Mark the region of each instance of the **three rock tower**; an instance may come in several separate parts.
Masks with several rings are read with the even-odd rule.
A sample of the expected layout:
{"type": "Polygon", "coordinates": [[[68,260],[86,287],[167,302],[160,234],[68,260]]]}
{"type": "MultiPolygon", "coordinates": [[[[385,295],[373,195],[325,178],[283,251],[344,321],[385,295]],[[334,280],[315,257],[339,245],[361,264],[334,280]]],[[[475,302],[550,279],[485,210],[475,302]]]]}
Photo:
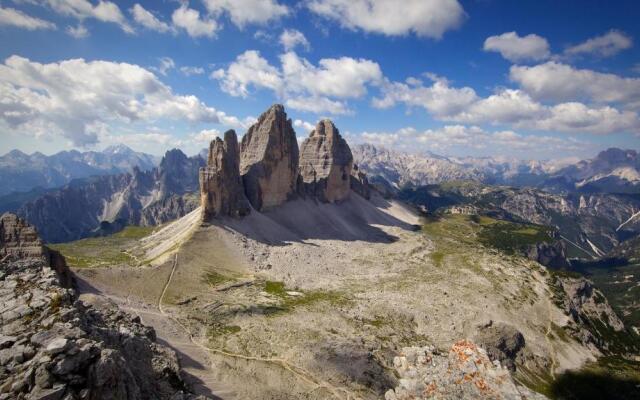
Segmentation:
{"type": "Polygon", "coordinates": [[[366,184],[366,177],[354,170],[352,153],[348,145],[332,122],[327,119],[320,121],[299,149],[295,132],[282,105],[277,104],[270,107],[247,132],[238,147],[237,134],[232,130],[226,132],[223,140],[217,138],[210,143],[207,167],[201,168],[199,178],[204,220],[217,216],[246,216],[252,207],[256,210],[261,211],[280,205],[296,196],[311,197],[327,203],[339,202],[348,198],[352,188],[362,195],[361,186],[366,184]]]}

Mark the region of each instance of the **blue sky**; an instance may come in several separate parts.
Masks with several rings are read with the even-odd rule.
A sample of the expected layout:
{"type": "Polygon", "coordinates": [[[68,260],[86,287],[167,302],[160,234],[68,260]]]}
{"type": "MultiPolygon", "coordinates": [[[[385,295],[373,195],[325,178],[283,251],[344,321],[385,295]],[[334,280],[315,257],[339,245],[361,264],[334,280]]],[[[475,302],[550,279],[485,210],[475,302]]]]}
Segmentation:
{"type": "Polygon", "coordinates": [[[300,139],[308,134],[310,127],[323,117],[331,117],[351,143],[368,142],[415,152],[427,151],[454,156],[500,156],[537,159],[592,156],[598,151],[611,146],[640,149],[640,55],[638,49],[640,6],[636,1],[507,1],[407,0],[402,2],[363,0],[194,0],[188,1],[0,0],[0,93],[0,154],[15,148],[48,154],[68,148],[95,149],[122,142],[135,149],[159,154],[175,146],[194,154],[214,136],[232,127],[241,135],[261,112],[274,102],[284,103],[300,139]]]}

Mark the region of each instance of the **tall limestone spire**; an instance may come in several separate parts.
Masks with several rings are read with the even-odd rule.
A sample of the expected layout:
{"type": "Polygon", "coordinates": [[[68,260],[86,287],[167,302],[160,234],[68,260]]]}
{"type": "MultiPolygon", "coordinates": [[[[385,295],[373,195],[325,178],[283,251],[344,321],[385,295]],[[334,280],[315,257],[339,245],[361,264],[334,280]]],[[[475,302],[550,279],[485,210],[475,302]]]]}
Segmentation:
{"type": "Polygon", "coordinates": [[[259,211],[280,205],[295,195],[297,187],[298,171],[298,145],[295,132],[292,127],[291,120],[287,116],[282,105],[277,104],[270,107],[247,132],[241,142],[240,170],[246,195],[253,207],[259,211]]]}
{"type": "Polygon", "coordinates": [[[224,136],[224,141],[219,138],[215,139],[210,143],[207,166],[200,169],[199,175],[201,199],[203,210],[203,219],[208,219],[214,216],[241,216],[246,215],[251,211],[245,196],[239,172],[239,150],[237,138],[235,131],[229,129],[224,136]]]}
{"type": "Polygon", "coordinates": [[[300,173],[302,181],[302,192],[307,195],[312,195],[324,202],[339,202],[349,197],[351,176],[353,165],[353,157],[349,147],[331,120],[326,119],[319,122],[306,140],[301,144],[300,165],[300,173]]]}

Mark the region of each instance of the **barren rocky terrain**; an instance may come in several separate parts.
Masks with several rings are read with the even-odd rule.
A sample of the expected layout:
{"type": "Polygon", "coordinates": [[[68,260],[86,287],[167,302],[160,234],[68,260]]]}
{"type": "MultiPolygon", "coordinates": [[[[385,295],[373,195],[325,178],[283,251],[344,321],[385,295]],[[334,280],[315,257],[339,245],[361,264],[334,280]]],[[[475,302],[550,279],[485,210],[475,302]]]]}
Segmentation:
{"type": "MultiPolygon", "coordinates": [[[[555,301],[550,274],[540,265],[521,257],[507,256],[476,243],[477,226],[460,216],[427,224],[417,231],[418,216],[405,206],[376,197],[373,204],[355,196],[341,205],[318,205],[309,201],[292,202],[270,213],[195,227],[178,243],[162,229],[151,236],[156,244],[164,237],[173,244],[162,258],[152,251],[148,254],[160,262],[138,267],[80,269],[76,271],[86,284],[112,296],[134,302],[144,322],[154,325],[160,337],[189,354],[189,346],[201,349],[200,363],[211,361],[212,393],[219,387],[239,398],[379,398],[399,383],[392,360],[407,346],[431,346],[445,353],[457,340],[481,338],[479,325],[498,324],[510,327],[523,336],[524,344],[508,357],[515,366],[514,382],[531,386],[565,370],[593,360],[601,353],[592,342],[575,340],[567,331],[576,324],[555,301]],[[361,226],[351,222],[352,232],[341,229],[342,212],[362,221],[361,226]],[[194,342],[184,344],[185,332],[194,342]]],[[[492,341],[505,339],[499,334],[492,341]]],[[[176,232],[171,225],[163,229],[176,232]]]]}

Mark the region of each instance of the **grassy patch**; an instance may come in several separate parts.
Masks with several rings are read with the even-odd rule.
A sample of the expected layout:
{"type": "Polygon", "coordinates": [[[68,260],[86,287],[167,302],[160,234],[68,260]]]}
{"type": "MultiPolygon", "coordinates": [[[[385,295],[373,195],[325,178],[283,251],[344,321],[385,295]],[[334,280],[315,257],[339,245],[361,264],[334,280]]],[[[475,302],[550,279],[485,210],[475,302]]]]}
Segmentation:
{"type": "Polygon", "coordinates": [[[301,292],[296,295],[292,295],[288,294],[283,282],[273,281],[266,281],[264,288],[265,292],[279,298],[280,302],[277,306],[266,306],[262,308],[263,313],[267,315],[273,315],[291,311],[297,307],[309,306],[318,303],[325,302],[334,305],[345,305],[350,301],[341,293],[336,291],[322,290],[317,290],[301,292]]]}
{"type": "Polygon", "coordinates": [[[377,328],[380,328],[389,324],[388,320],[382,317],[378,316],[374,317],[376,318],[370,320],[368,319],[363,319],[364,324],[368,324],[377,328]]]}
{"type": "Polygon", "coordinates": [[[214,287],[232,280],[233,279],[227,276],[226,276],[214,271],[208,271],[203,275],[202,282],[209,285],[210,286],[214,287]]]}
{"type": "Polygon", "coordinates": [[[128,226],[121,231],[114,234],[113,237],[117,238],[128,239],[140,239],[149,235],[154,231],[155,227],[130,226],[128,226]]]}
{"type": "Polygon", "coordinates": [[[285,288],[285,286],[283,282],[273,281],[266,281],[265,284],[264,290],[269,294],[280,297],[286,297],[287,295],[285,288]]]}
{"type": "Polygon", "coordinates": [[[137,240],[148,235],[153,231],[154,227],[144,227],[130,226],[117,233],[109,236],[88,238],[66,243],[50,244],[48,246],[53,249],[59,251],[66,259],[68,265],[72,267],[81,268],[97,267],[121,265],[135,265],[136,261],[126,250],[133,246],[137,240]]]}
{"type": "Polygon", "coordinates": [[[522,224],[503,221],[496,221],[498,222],[487,224],[483,224],[478,236],[479,242],[488,247],[492,247],[508,254],[515,254],[527,248],[529,246],[544,242],[553,242],[552,232],[551,228],[537,225],[522,224]]]}
{"type": "Polygon", "coordinates": [[[525,366],[523,365],[517,367],[516,375],[516,379],[525,386],[534,391],[542,394],[552,399],[552,388],[553,378],[549,372],[545,371],[541,372],[537,371],[536,372],[532,371],[525,366]]]}
{"type": "Polygon", "coordinates": [[[430,256],[434,264],[439,267],[441,266],[445,256],[444,252],[440,251],[432,251],[434,252],[430,253],[430,256]]]}
{"type": "Polygon", "coordinates": [[[210,340],[223,336],[237,333],[241,331],[241,327],[234,325],[214,324],[208,328],[207,335],[210,340]]]}

